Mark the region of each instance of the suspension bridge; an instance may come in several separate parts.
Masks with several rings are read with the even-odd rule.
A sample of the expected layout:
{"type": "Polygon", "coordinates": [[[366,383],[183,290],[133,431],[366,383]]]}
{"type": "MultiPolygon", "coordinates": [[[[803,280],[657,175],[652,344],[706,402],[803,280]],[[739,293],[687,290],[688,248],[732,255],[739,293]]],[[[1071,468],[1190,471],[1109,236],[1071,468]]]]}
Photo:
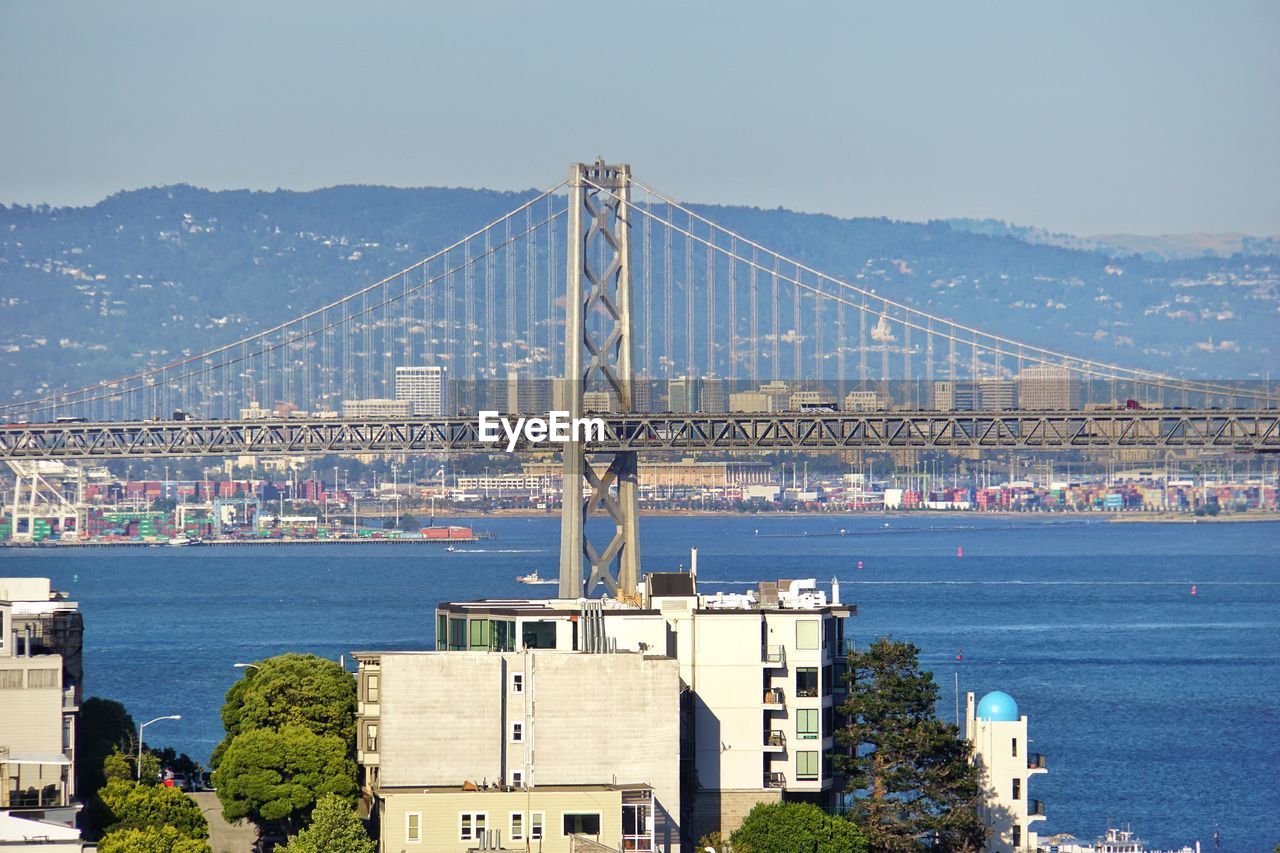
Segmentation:
{"type": "Polygon", "coordinates": [[[479,435],[475,415],[483,410],[532,414],[563,408],[574,419],[596,410],[605,424],[603,439],[558,446],[517,442],[515,452],[562,451],[565,489],[561,568],[562,594],[577,594],[586,559],[587,586],[633,589],[637,570],[636,454],[641,451],[929,448],[1165,448],[1267,452],[1280,450],[1280,411],[1269,389],[1160,374],[1060,352],[942,317],[817,270],[727,228],[632,176],[629,166],[597,163],[571,165],[568,176],[505,215],[403,270],[299,316],[211,350],[133,373],[0,406],[0,458],[15,466],[36,461],[230,455],[494,451],[479,435]],[[398,408],[397,369],[435,367],[440,387],[429,411],[398,408]],[[584,535],[584,519],[601,511],[613,520],[616,534],[599,550],[584,535]]]}

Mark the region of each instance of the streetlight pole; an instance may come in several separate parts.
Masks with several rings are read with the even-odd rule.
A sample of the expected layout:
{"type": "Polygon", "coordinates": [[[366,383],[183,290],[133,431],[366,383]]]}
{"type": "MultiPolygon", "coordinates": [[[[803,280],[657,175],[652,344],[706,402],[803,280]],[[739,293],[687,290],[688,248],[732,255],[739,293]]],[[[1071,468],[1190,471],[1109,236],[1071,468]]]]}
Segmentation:
{"type": "Polygon", "coordinates": [[[143,733],[146,727],[160,721],[169,720],[182,720],[181,715],[168,715],[159,717],[141,724],[138,730],[138,753],[136,769],[136,778],[140,783],[141,777],[141,764],[143,748],[143,733]]]}

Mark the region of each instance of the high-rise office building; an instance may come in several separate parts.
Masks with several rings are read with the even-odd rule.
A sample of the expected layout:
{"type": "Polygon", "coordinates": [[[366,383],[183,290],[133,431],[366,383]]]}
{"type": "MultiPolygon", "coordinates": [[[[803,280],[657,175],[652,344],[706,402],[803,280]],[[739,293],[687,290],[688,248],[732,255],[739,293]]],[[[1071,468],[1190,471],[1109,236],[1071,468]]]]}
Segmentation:
{"type": "Polygon", "coordinates": [[[852,412],[869,412],[876,411],[881,408],[878,394],[873,391],[852,391],[844,398],[844,410],[852,412]]]}
{"type": "Polygon", "coordinates": [[[725,379],[707,377],[702,379],[699,397],[699,411],[710,413],[720,413],[725,412],[727,407],[726,388],[725,379]]]}
{"type": "Polygon", "coordinates": [[[1069,371],[1065,368],[1047,365],[1035,365],[1024,369],[1018,374],[1018,405],[1019,409],[1038,410],[1063,410],[1071,408],[1071,380],[1069,371]]]}
{"type": "Polygon", "coordinates": [[[395,369],[395,392],[397,400],[410,402],[411,416],[441,417],[447,415],[448,399],[445,368],[437,366],[402,366],[395,369]]]}
{"type": "Polygon", "coordinates": [[[506,389],[506,412],[516,414],[545,414],[553,408],[552,380],[545,378],[533,378],[513,371],[508,373],[506,389]]]}
{"type": "Polygon", "coordinates": [[[668,398],[668,411],[679,413],[690,413],[696,410],[696,394],[697,382],[694,377],[685,376],[679,378],[668,380],[667,386],[668,398]]]}

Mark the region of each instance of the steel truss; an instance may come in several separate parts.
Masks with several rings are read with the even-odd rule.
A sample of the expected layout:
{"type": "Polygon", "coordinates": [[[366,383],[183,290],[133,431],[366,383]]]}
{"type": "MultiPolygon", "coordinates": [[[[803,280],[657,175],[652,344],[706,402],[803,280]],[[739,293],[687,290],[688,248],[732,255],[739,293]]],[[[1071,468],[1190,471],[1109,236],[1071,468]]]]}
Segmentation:
{"type": "MultiPolygon", "coordinates": [[[[1196,449],[1280,453],[1280,410],[1215,410],[1169,409],[1107,412],[962,412],[602,415],[604,439],[583,444],[583,453],[626,454],[647,451],[936,448],[941,449],[1004,448],[1051,451],[1069,449],[1196,449]]],[[[466,452],[503,452],[507,444],[481,441],[476,420],[456,418],[411,418],[407,419],[316,419],[4,425],[0,430],[0,460],[131,459],[244,455],[318,455],[347,453],[466,452]]],[[[513,452],[539,454],[561,451],[563,444],[531,443],[521,437],[513,452]]],[[[629,474],[626,469],[611,464],[612,474],[583,473],[584,481],[610,485],[629,474]]],[[[591,495],[592,511],[609,506],[603,495],[591,495]]]]}

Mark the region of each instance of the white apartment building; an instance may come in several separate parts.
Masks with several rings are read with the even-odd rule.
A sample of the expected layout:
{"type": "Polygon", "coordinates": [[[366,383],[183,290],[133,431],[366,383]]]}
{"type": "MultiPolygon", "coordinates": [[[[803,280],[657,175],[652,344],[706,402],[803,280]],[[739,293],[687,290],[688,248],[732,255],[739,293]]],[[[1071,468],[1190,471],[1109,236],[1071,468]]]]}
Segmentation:
{"type": "MultiPolygon", "coordinates": [[[[838,602],[838,585],[833,585],[831,600],[810,580],[767,582],[746,593],[701,595],[696,591],[696,553],[693,573],[650,573],[635,596],[625,602],[546,599],[488,600],[442,603],[437,609],[437,651],[507,653],[523,649],[585,650],[604,649],[662,655],[676,660],[682,694],[680,741],[682,837],[689,843],[714,830],[731,833],[755,804],[787,798],[831,805],[844,785],[832,765],[839,706],[843,702],[844,622],[856,609],[838,602]]],[[[625,777],[654,783],[633,773],[625,777]]]]}
{"type": "Polygon", "coordinates": [[[1038,844],[1037,834],[1031,828],[1032,823],[1045,819],[1043,802],[1029,798],[1028,784],[1032,776],[1047,772],[1045,756],[1028,751],[1028,728],[1026,716],[1019,716],[1016,702],[1006,693],[994,690],[975,703],[975,694],[969,691],[966,702],[966,737],[972,745],[974,759],[981,771],[984,803],[980,811],[989,834],[984,850],[988,853],[1010,853],[1014,851],[1036,851],[1038,844]]]}
{"type": "Polygon", "coordinates": [[[679,772],[680,692],[676,660],[638,652],[590,653],[540,648],[515,651],[506,617],[475,619],[465,629],[476,638],[476,651],[358,652],[357,760],[364,771],[364,791],[383,851],[424,850],[531,849],[552,853],[569,850],[577,834],[617,850],[678,851],[681,821],[679,772]]]}
{"type": "Polygon", "coordinates": [[[409,414],[416,417],[441,417],[446,415],[447,407],[447,395],[446,368],[438,366],[401,366],[395,368],[395,392],[396,400],[410,403],[409,414]]]}
{"type": "Polygon", "coordinates": [[[374,398],[368,399],[343,401],[342,405],[344,418],[406,418],[412,415],[412,404],[406,400],[397,400],[374,398]]]}
{"type": "MultiPolygon", "coordinates": [[[[74,825],[79,806],[75,801],[74,747],[81,686],[81,652],[83,625],[77,604],[52,591],[48,578],[0,578],[0,793],[0,814],[69,827],[74,825]]],[[[50,837],[62,837],[52,831],[50,837]]]]}

